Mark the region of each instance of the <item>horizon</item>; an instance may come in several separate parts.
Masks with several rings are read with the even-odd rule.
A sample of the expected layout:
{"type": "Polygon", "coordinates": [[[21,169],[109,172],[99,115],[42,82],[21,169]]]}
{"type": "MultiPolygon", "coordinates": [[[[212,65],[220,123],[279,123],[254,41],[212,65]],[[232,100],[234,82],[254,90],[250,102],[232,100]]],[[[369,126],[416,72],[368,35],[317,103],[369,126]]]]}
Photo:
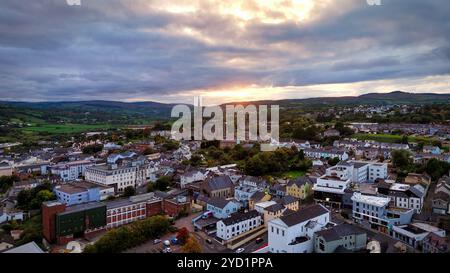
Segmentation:
{"type": "Polygon", "coordinates": [[[221,104],[229,102],[294,99],[320,97],[357,96],[366,93],[385,93],[389,90],[409,90],[409,92],[448,93],[450,89],[450,24],[446,10],[450,10],[450,2],[443,0],[383,0],[381,5],[369,5],[366,0],[343,0],[338,2],[330,0],[250,1],[213,0],[209,1],[113,0],[81,1],[81,5],[70,6],[63,0],[49,0],[44,3],[7,0],[2,5],[0,20],[0,98],[9,101],[88,101],[92,100],[137,101],[151,101],[165,103],[183,102],[195,96],[202,96],[207,104],[221,104]]]}
{"type": "MultiPolygon", "coordinates": [[[[273,99],[255,100],[251,100],[229,101],[221,103],[223,104],[229,104],[249,102],[276,101],[304,100],[310,99],[331,98],[357,98],[366,95],[370,95],[374,94],[376,95],[389,94],[400,93],[404,94],[427,95],[450,95],[450,92],[443,93],[427,92],[412,92],[396,90],[397,91],[381,92],[374,92],[362,93],[358,95],[354,96],[345,95],[339,96],[318,96],[299,98],[273,99]]],[[[94,101],[103,102],[112,102],[127,103],[131,104],[136,103],[154,103],[170,105],[179,104],[183,104],[192,105],[192,103],[181,102],[162,102],[153,100],[131,101],[105,100],[94,99],[90,100],[52,100],[30,101],[24,101],[16,100],[18,101],[10,100],[0,100],[0,102],[17,103],[65,103],[88,102],[96,102],[94,101]]],[[[209,104],[207,100],[204,104],[205,106],[218,105],[216,104],[210,103],[209,104]]]]}

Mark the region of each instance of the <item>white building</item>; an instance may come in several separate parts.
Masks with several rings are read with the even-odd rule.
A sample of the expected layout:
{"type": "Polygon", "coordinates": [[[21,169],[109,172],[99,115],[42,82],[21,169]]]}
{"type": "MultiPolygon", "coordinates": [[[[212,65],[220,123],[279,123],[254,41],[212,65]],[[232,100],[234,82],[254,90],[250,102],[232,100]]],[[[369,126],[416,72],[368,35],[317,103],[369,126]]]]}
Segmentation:
{"type": "Polygon", "coordinates": [[[122,166],[120,167],[115,164],[111,165],[100,165],[91,167],[86,169],[85,176],[86,180],[103,185],[109,186],[113,186],[116,192],[122,192],[126,187],[130,186],[135,187],[136,185],[136,167],[122,166]]]}
{"type": "Polygon", "coordinates": [[[409,224],[414,213],[414,209],[408,209],[398,208],[394,206],[389,206],[390,201],[391,201],[389,197],[385,197],[368,195],[364,195],[356,191],[351,198],[353,202],[353,219],[357,222],[367,226],[368,227],[384,232],[388,232],[393,226],[409,224]]]}
{"type": "Polygon", "coordinates": [[[350,180],[347,172],[339,172],[335,173],[333,172],[329,175],[325,174],[317,179],[312,189],[315,202],[323,204],[339,209],[342,207],[343,199],[345,192],[350,186],[351,181],[350,180]]]}
{"type": "Polygon", "coordinates": [[[321,205],[315,205],[296,212],[269,221],[268,228],[269,252],[274,253],[311,253],[314,249],[314,233],[326,227],[330,222],[330,211],[321,205]]]}
{"type": "Polygon", "coordinates": [[[263,224],[262,215],[255,210],[251,210],[251,211],[243,213],[234,213],[229,217],[225,219],[221,220],[216,224],[217,232],[216,234],[218,238],[220,238],[225,241],[232,239],[242,234],[252,230],[262,225],[263,224]]]}
{"type": "Polygon", "coordinates": [[[206,179],[206,175],[202,172],[198,170],[193,170],[180,175],[180,186],[182,189],[186,187],[187,185],[195,182],[202,181],[206,179]]]}
{"type": "Polygon", "coordinates": [[[411,223],[413,224],[398,226],[394,226],[391,232],[391,236],[396,239],[401,241],[415,248],[417,248],[422,245],[422,240],[426,237],[431,233],[432,233],[440,237],[445,238],[446,234],[445,230],[430,225],[425,223],[411,223]]]}
{"type": "Polygon", "coordinates": [[[85,173],[86,168],[96,165],[93,161],[89,160],[83,160],[81,161],[75,161],[66,163],[62,163],[55,165],[51,167],[51,173],[55,175],[57,175],[64,181],[77,180],[81,175],[82,177],[85,173]]]}
{"type": "Polygon", "coordinates": [[[368,182],[372,183],[376,181],[378,179],[386,179],[388,176],[388,168],[387,163],[373,163],[369,165],[368,174],[368,182]]]}
{"type": "Polygon", "coordinates": [[[320,149],[304,149],[304,153],[306,157],[315,159],[326,158],[337,158],[340,160],[346,160],[350,157],[349,156],[344,150],[338,150],[334,149],[330,150],[320,149]]]}
{"type": "Polygon", "coordinates": [[[342,177],[347,176],[353,183],[366,183],[368,182],[373,183],[377,178],[386,179],[388,176],[387,163],[374,163],[366,161],[357,161],[351,160],[349,161],[343,161],[339,162],[335,167],[331,167],[327,170],[327,174],[335,173],[342,177]]]}
{"type": "Polygon", "coordinates": [[[419,185],[412,186],[408,184],[396,183],[384,183],[380,183],[377,187],[378,194],[388,197],[395,206],[399,208],[408,209],[414,209],[418,213],[420,213],[423,206],[425,192],[424,188],[419,185]]]}

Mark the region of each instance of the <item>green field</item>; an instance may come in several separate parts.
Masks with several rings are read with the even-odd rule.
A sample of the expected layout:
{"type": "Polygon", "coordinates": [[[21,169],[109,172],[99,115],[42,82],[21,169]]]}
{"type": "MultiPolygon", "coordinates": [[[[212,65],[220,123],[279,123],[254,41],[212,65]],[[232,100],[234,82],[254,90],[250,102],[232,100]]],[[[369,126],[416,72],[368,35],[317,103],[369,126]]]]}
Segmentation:
{"type": "Polygon", "coordinates": [[[24,128],[21,130],[25,133],[41,133],[43,132],[51,134],[62,134],[79,133],[94,130],[104,129],[108,129],[115,128],[111,125],[105,124],[92,124],[94,125],[86,124],[41,124],[24,128]]]}
{"type": "Polygon", "coordinates": [[[297,179],[297,178],[305,175],[305,172],[301,171],[289,171],[281,173],[274,175],[281,178],[286,178],[292,180],[297,179]]]}
{"type": "MultiPolygon", "coordinates": [[[[402,135],[378,134],[355,134],[351,137],[361,140],[372,140],[380,142],[391,143],[400,143],[403,137],[402,135]]],[[[425,137],[420,137],[408,136],[408,141],[411,142],[422,142],[430,144],[433,139],[425,137]]]]}

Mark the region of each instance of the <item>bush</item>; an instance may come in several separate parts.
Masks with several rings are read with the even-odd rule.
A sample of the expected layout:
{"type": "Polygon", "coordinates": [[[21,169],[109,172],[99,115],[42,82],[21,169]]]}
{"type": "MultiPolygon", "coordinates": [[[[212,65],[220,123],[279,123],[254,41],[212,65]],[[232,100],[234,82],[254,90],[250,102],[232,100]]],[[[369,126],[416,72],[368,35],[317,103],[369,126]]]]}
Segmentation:
{"type": "Polygon", "coordinates": [[[136,191],[134,187],[130,186],[129,186],[125,188],[124,191],[124,196],[127,197],[135,195],[136,191]]]}

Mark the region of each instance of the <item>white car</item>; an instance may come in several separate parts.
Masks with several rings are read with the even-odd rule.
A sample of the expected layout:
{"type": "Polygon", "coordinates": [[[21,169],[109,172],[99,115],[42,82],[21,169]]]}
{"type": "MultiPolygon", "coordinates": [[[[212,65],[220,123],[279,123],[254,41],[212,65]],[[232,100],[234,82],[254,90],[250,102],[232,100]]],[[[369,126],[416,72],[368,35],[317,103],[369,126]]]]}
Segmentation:
{"type": "Polygon", "coordinates": [[[241,253],[245,251],[245,249],[244,248],[240,248],[236,250],[236,253],[241,253]]]}
{"type": "Polygon", "coordinates": [[[170,241],[169,240],[165,240],[164,243],[165,246],[170,246],[170,241]]]}
{"type": "Polygon", "coordinates": [[[170,247],[168,247],[164,249],[163,252],[164,253],[172,253],[172,251],[170,247]]]}

